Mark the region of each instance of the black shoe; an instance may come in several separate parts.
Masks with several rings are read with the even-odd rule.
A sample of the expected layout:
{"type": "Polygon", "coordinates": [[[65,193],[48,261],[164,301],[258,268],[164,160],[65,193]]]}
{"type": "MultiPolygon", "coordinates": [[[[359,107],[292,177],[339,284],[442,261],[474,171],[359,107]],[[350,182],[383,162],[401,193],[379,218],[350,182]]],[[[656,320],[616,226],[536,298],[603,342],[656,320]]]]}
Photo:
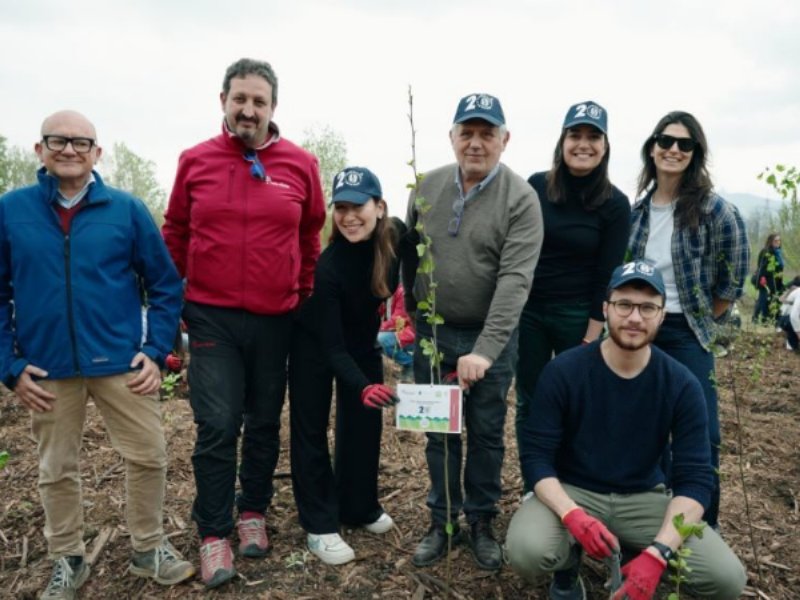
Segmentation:
{"type": "Polygon", "coordinates": [[[582,560],[582,548],[577,544],[572,546],[570,553],[571,564],[567,569],[556,571],[549,589],[549,600],[586,600],[586,594],[585,587],[579,573],[582,560]]]}
{"type": "MultiPolygon", "coordinates": [[[[448,552],[448,536],[445,530],[444,524],[433,524],[418,545],[412,558],[412,564],[418,567],[423,567],[431,565],[440,560],[448,552]]],[[[462,537],[460,529],[455,524],[451,541],[451,546],[455,546],[461,542],[462,537]]]]}
{"type": "Polygon", "coordinates": [[[492,529],[491,520],[487,519],[481,519],[471,525],[470,546],[475,560],[479,567],[486,570],[495,571],[500,569],[502,564],[502,552],[500,546],[494,537],[492,529]]]}

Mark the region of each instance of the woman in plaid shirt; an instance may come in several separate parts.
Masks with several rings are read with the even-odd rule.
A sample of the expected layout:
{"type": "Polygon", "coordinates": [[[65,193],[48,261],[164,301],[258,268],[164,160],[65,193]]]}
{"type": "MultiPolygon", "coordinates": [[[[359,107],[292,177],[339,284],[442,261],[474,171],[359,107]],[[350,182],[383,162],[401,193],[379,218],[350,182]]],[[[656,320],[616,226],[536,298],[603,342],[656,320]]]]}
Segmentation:
{"type": "Polygon", "coordinates": [[[665,320],[654,343],[690,369],[702,384],[707,404],[709,433],[716,488],[704,520],[716,528],[719,508],[719,453],[720,437],[713,348],[717,325],[727,317],[734,302],[741,294],[748,268],[749,252],[745,225],[736,207],[715,194],[707,168],[708,146],[703,129],[695,117],[685,112],[673,111],[662,118],[642,146],[641,155],[644,163],[638,182],[638,195],[643,197],[633,208],[629,249],[631,259],[648,259],[661,273],[666,285],[665,320]]]}

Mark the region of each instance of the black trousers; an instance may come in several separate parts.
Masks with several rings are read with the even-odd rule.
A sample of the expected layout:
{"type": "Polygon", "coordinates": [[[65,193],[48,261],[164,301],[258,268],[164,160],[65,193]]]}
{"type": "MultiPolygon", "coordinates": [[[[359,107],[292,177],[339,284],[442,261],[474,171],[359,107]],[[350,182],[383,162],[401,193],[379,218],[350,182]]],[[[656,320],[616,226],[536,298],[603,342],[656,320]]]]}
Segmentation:
{"type": "Polygon", "coordinates": [[[242,310],[187,303],[183,315],[189,330],[191,357],[188,372],[191,404],[197,429],[197,438],[192,458],[197,494],[191,511],[201,537],[211,536],[226,537],[234,527],[233,506],[235,500],[239,513],[249,511],[265,513],[273,494],[272,478],[280,451],[280,418],[286,387],[286,367],[292,327],[292,315],[258,315],[242,310]],[[240,493],[235,497],[237,469],[237,442],[242,435],[241,460],[238,470],[240,493]]]}
{"type": "MultiPolygon", "coordinates": [[[[330,417],[334,375],[320,348],[319,341],[301,327],[297,327],[293,335],[289,366],[289,385],[291,440],[290,445],[293,489],[301,525],[309,533],[321,534],[338,532],[340,524],[356,526],[373,522],[379,518],[383,510],[378,501],[377,485],[382,424],[382,411],[363,407],[360,397],[361,391],[336,379],[337,414],[336,419],[334,465],[331,465],[327,434],[330,417]]],[[[381,351],[377,348],[366,357],[354,357],[359,367],[372,383],[381,383],[383,379],[381,351]]]]}

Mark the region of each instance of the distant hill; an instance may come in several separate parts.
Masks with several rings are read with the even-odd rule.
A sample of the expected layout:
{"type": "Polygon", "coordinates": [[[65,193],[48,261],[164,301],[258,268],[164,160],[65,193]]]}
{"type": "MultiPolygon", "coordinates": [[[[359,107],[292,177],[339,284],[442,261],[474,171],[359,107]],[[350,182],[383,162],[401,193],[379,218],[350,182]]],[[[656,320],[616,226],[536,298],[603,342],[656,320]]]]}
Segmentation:
{"type": "Polygon", "coordinates": [[[739,193],[720,191],[720,195],[737,206],[743,218],[748,219],[754,212],[762,211],[766,209],[773,213],[779,210],[782,201],[778,199],[746,193],[739,193]]]}

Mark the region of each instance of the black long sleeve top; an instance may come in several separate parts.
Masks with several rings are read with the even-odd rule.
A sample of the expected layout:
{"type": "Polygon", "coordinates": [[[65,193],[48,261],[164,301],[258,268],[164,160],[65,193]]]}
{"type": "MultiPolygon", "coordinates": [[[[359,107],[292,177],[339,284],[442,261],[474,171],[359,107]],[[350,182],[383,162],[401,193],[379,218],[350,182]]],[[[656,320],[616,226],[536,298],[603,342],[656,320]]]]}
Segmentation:
{"type": "MultiPolygon", "coordinates": [[[[351,243],[340,236],[323,251],[316,266],[313,295],[299,309],[298,324],[320,341],[320,359],[328,361],[336,377],[347,385],[360,390],[374,382],[369,380],[358,365],[357,359],[366,357],[377,351],[376,340],[380,324],[379,308],[386,298],[375,297],[371,289],[371,280],[374,261],[374,238],[358,243],[351,243]]],[[[397,287],[399,276],[399,260],[395,259],[389,272],[387,282],[391,295],[397,287]]],[[[401,236],[406,228],[401,221],[392,219],[401,236]]]]}
{"type": "Polygon", "coordinates": [[[596,209],[589,212],[583,208],[581,201],[582,191],[587,178],[568,176],[568,195],[565,203],[557,204],[551,201],[547,193],[546,172],[538,172],[527,180],[539,195],[544,225],[544,238],[541,253],[534,274],[534,281],[529,301],[583,301],[590,302],[590,318],[604,322],[602,307],[612,270],[623,261],[630,230],[630,204],[627,196],[612,185],[612,196],[596,209]]]}

